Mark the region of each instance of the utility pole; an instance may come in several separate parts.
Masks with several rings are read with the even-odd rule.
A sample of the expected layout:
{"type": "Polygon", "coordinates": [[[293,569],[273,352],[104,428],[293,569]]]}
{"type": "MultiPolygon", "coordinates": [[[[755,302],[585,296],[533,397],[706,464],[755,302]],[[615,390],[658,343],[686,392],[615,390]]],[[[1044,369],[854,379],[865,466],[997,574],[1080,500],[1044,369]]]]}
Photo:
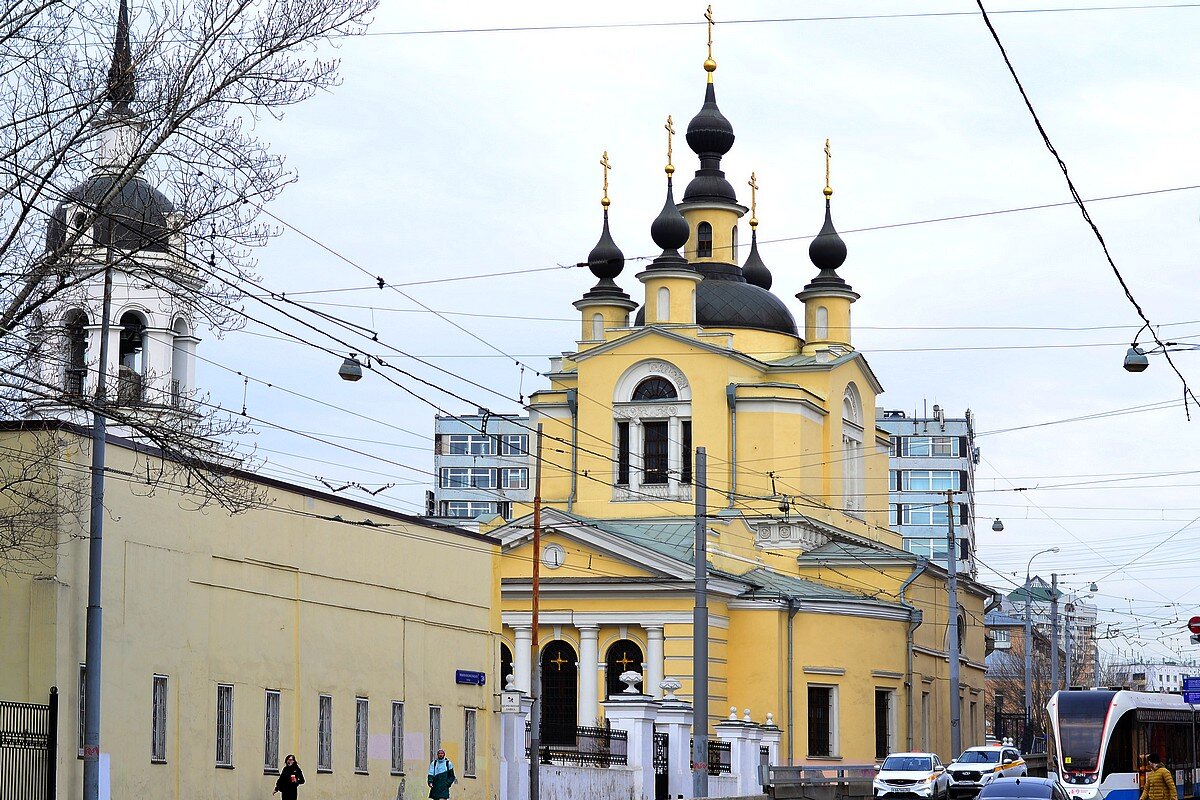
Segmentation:
{"type": "Polygon", "coordinates": [[[1073,671],[1072,642],[1072,629],[1071,619],[1074,606],[1073,602],[1068,602],[1065,607],[1064,626],[1064,634],[1065,644],[1064,648],[1065,658],[1065,665],[1064,688],[1070,690],[1072,685],[1073,671]]]}
{"type": "Polygon", "coordinates": [[[1059,653],[1058,644],[1058,603],[1057,574],[1052,572],[1051,579],[1050,614],[1051,620],[1051,673],[1050,686],[1048,695],[1060,689],[1059,653]]]}
{"type": "Polygon", "coordinates": [[[1022,752],[1028,752],[1031,746],[1033,733],[1032,728],[1032,658],[1034,646],[1032,627],[1031,603],[1032,595],[1030,583],[1029,568],[1027,567],[1025,587],[1026,598],[1024,647],[1025,651],[1024,699],[1025,703],[1024,726],[1021,748],[1022,752]]]}
{"type": "Polygon", "coordinates": [[[949,706],[950,710],[951,758],[957,758],[961,750],[961,728],[960,665],[957,584],[957,564],[959,549],[954,526],[954,490],[947,489],[946,494],[947,520],[947,559],[949,606],[949,706]]]}
{"type": "Polygon", "coordinates": [[[106,406],[108,346],[111,310],[113,246],[113,219],[107,220],[107,241],[100,333],[99,358],[91,440],[88,595],[85,641],[85,685],[83,791],[84,800],[99,800],[99,776],[101,710],[102,604],[101,595],[106,452],[106,406]]]}
{"type": "Polygon", "coordinates": [[[533,507],[532,605],[531,624],[531,682],[530,689],[532,696],[530,731],[530,800],[539,800],[540,795],[539,778],[540,756],[541,693],[541,664],[539,630],[539,603],[541,547],[541,493],[543,424],[539,423],[536,432],[535,491],[533,507]]]}
{"type": "Polygon", "coordinates": [[[695,603],[693,615],[693,737],[692,760],[693,798],[708,798],[708,638],[707,569],[706,448],[697,446],[695,454],[694,486],[695,508],[695,540],[694,549],[695,603]]]}

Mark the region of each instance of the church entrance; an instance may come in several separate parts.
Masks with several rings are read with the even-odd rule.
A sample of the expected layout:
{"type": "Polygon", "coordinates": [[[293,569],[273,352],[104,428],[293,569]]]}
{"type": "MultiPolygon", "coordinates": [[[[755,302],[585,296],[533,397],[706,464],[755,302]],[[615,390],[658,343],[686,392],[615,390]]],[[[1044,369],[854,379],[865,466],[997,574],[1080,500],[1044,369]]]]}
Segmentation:
{"type": "MultiPolygon", "coordinates": [[[[644,681],[643,654],[638,644],[628,639],[621,639],[614,643],[608,648],[605,661],[606,665],[605,674],[605,698],[625,692],[626,686],[619,678],[622,673],[632,670],[641,673],[644,681]]],[[[653,694],[652,690],[642,685],[639,690],[647,694],[653,694]]]]}
{"type": "Polygon", "coordinates": [[[553,641],[543,650],[541,669],[541,743],[551,745],[576,746],[576,735],[578,699],[577,688],[577,657],[573,648],[564,641],[553,641]]]}

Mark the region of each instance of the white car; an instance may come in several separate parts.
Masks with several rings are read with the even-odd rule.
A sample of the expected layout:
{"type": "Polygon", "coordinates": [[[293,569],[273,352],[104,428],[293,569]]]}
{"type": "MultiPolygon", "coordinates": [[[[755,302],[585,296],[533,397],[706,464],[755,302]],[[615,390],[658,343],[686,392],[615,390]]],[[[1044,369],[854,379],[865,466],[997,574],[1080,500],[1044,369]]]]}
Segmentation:
{"type": "Polygon", "coordinates": [[[987,784],[999,777],[1022,777],[1028,775],[1028,769],[1018,750],[1010,745],[990,745],[970,748],[963,753],[946,768],[951,781],[950,790],[953,797],[972,796],[976,794],[987,784]]]}
{"type": "Polygon", "coordinates": [[[876,766],[877,773],[873,782],[873,794],[876,799],[905,796],[933,800],[944,800],[949,797],[950,779],[937,754],[913,752],[889,754],[881,764],[876,766]]]}

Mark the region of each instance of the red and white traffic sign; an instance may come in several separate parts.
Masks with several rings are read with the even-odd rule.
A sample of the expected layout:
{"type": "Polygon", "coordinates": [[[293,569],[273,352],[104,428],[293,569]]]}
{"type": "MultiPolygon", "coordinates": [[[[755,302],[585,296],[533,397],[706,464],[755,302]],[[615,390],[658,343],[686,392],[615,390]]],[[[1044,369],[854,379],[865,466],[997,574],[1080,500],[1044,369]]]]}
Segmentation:
{"type": "Polygon", "coordinates": [[[1200,616],[1193,616],[1188,623],[1188,627],[1191,633],[1200,635],[1200,616]]]}

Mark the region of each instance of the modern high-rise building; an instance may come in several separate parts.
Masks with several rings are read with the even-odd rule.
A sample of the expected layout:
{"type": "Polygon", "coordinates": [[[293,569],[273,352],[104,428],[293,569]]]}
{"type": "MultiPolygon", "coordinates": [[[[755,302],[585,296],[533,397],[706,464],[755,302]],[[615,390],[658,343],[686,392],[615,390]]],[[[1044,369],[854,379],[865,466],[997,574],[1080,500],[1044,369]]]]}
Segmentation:
{"type": "Polygon", "coordinates": [[[900,410],[882,410],[875,423],[890,435],[889,484],[889,527],[902,534],[905,550],[946,565],[951,521],[958,544],[958,570],[976,577],[975,546],[974,468],[979,459],[979,451],[975,444],[974,418],[969,409],[959,418],[948,418],[940,406],[934,405],[932,415],[920,416],[900,410]],[[947,490],[955,492],[948,503],[947,490]]]}
{"type": "Polygon", "coordinates": [[[510,520],[513,502],[531,503],[533,496],[530,451],[531,434],[528,416],[495,414],[481,408],[471,415],[435,415],[434,471],[436,475],[435,486],[427,510],[428,515],[464,519],[490,518],[497,515],[510,520]]]}

